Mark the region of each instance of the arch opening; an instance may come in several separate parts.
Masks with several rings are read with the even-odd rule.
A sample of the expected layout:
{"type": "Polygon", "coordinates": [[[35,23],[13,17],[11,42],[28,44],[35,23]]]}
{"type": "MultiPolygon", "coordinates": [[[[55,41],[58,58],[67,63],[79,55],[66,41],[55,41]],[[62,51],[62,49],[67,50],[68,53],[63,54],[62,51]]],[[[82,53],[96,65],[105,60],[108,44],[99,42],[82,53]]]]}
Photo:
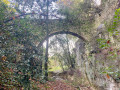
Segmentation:
{"type": "MultiPolygon", "coordinates": [[[[70,31],[58,31],[58,32],[53,32],[53,33],[49,34],[49,36],[47,36],[39,43],[38,48],[39,49],[43,45],[43,46],[47,46],[43,44],[48,37],[50,39],[50,42],[51,42],[51,37],[53,38],[54,36],[56,37],[56,36],[59,36],[59,35],[62,36],[62,35],[65,35],[66,36],[66,35],[69,35],[72,36],[77,39],[76,40],[72,42],[76,42],[74,43],[74,48],[71,49],[69,48],[69,51],[67,53],[68,54],[68,59],[65,60],[69,60],[67,62],[69,62],[69,65],[68,66],[70,66],[70,68],[68,68],[69,70],[70,68],[72,69],[72,68],[74,68],[75,66],[74,64],[76,62],[75,60],[76,60],[75,57],[74,58],[70,55],[74,53],[75,55],[76,51],[74,51],[76,46],[76,43],[80,39],[82,43],[82,44],[85,44],[85,42],[88,41],[86,39],[78,34],[70,31]],[[72,50],[73,52],[70,51],[72,50]],[[75,61],[73,62],[73,61],[75,61]],[[70,62],[69,61],[70,61],[70,62]]],[[[51,56],[49,58],[52,57],[53,54],[51,55],[49,51],[49,55],[51,56]]],[[[56,50],[55,53],[57,53],[60,54],[60,52],[59,51],[57,52],[56,50]]],[[[64,56],[64,54],[58,56],[63,57],[64,56]],[[62,55],[63,55],[63,56],[62,55]]],[[[58,49],[61,51],[60,45],[58,49]]],[[[53,46],[57,43],[53,44],[53,46]]],[[[64,53],[64,49],[62,53],[64,53]]],[[[61,36],[60,38],[62,38],[61,36]]],[[[50,51],[51,49],[49,49],[50,51]]],[[[67,57],[66,55],[65,57],[67,57]]],[[[66,45],[67,45],[67,42],[66,45]]],[[[49,45],[51,46],[50,44],[49,45]]],[[[71,44],[68,44],[71,45],[71,44]]],[[[70,39],[69,39],[70,40],[70,39]]],[[[69,46],[68,46],[69,47],[69,46]]],[[[53,48],[54,48],[54,47],[53,48]]],[[[63,58],[62,58],[63,59],[63,58]]],[[[64,70],[63,71],[64,71],[64,70]]]]}

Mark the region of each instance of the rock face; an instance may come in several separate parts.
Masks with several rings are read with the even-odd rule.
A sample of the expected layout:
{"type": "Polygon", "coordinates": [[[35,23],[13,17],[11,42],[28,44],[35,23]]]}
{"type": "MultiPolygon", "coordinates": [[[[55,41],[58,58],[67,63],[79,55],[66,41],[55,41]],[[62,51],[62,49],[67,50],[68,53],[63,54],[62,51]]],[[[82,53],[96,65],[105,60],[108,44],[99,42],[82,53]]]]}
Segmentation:
{"type": "MultiPolygon", "coordinates": [[[[80,39],[76,42],[76,62],[81,72],[83,72],[91,83],[98,87],[97,90],[119,90],[120,86],[120,56],[119,52],[120,46],[120,41],[116,41],[116,37],[115,39],[114,36],[111,36],[110,33],[106,32],[106,27],[104,23],[109,21],[113,18],[115,11],[118,7],[119,3],[117,0],[106,0],[104,7],[100,7],[103,5],[98,6],[104,10],[99,14],[101,14],[100,16],[96,14],[95,19],[95,26],[92,28],[96,31],[95,32],[90,42],[89,40],[89,43],[86,43],[80,39]],[[110,39],[110,41],[111,42],[107,41],[107,44],[111,44],[107,46],[112,46],[108,48],[99,48],[99,43],[98,45],[97,39],[99,39],[100,38],[107,40],[110,39]],[[115,52],[114,53],[114,54],[111,53],[115,52]]],[[[118,26],[118,31],[120,31],[119,27],[118,26]]],[[[119,33],[117,37],[120,37],[119,33]]],[[[103,3],[102,1],[101,3],[103,3]]]]}
{"type": "Polygon", "coordinates": [[[78,66],[80,67],[81,66],[84,59],[83,54],[84,56],[85,50],[85,42],[83,40],[79,39],[76,43],[76,54],[77,58],[76,56],[77,60],[78,61],[76,61],[78,66]]]}
{"type": "Polygon", "coordinates": [[[103,10],[99,13],[95,15],[95,28],[97,28],[100,24],[108,21],[112,19],[114,15],[115,10],[118,8],[118,2],[119,4],[118,0],[108,0],[100,2],[102,3],[98,8],[102,9],[103,10]],[[99,16],[99,14],[100,14],[100,15],[99,16]]]}

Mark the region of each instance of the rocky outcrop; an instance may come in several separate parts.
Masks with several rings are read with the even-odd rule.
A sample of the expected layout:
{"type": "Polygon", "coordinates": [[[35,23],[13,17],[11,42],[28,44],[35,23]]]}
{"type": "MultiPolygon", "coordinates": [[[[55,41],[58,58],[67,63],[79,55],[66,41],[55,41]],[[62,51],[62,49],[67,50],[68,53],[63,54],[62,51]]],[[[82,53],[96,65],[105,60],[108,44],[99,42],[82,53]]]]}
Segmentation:
{"type": "MultiPolygon", "coordinates": [[[[81,72],[85,73],[84,74],[88,79],[91,84],[92,85],[96,87],[96,90],[119,90],[120,86],[120,74],[119,76],[120,70],[120,57],[119,51],[120,47],[120,43],[118,39],[116,40],[117,39],[108,32],[107,31],[106,27],[104,23],[106,23],[110,22],[113,18],[115,11],[118,7],[119,3],[118,0],[106,0],[106,1],[103,5],[103,1],[102,4],[97,8],[101,8],[102,10],[100,13],[100,15],[96,14],[95,17],[95,25],[93,28],[93,35],[90,40],[89,43],[86,43],[79,39],[76,43],[76,61],[79,68],[81,72]],[[97,39],[101,39],[108,40],[108,39],[110,40],[105,43],[109,44],[107,48],[100,48],[100,46],[97,40],[97,39]]],[[[117,37],[120,37],[119,33],[118,33],[117,37]]],[[[119,32],[119,27],[118,26],[118,30],[119,32]]]]}

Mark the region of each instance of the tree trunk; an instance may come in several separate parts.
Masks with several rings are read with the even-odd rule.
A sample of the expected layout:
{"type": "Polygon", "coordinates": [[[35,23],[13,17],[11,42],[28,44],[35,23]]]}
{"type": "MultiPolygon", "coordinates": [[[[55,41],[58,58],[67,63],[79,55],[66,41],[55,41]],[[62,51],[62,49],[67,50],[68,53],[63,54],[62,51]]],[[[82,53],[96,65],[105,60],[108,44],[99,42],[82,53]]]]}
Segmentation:
{"type": "MultiPolygon", "coordinates": [[[[47,38],[46,41],[46,47],[45,60],[45,78],[44,78],[47,82],[48,78],[48,48],[49,38],[47,38]]],[[[49,34],[48,21],[48,17],[49,9],[49,0],[47,0],[47,10],[46,21],[47,29],[46,27],[47,37],[49,34]]]]}
{"type": "Polygon", "coordinates": [[[40,75],[42,75],[42,71],[43,59],[43,45],[40,49],[40,75]]]}

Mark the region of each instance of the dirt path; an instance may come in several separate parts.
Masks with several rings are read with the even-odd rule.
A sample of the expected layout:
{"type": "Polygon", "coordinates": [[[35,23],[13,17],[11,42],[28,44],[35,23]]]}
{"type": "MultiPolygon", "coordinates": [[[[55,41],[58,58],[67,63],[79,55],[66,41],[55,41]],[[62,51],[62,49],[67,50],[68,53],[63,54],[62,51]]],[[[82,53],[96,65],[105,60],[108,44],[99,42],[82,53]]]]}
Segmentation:
{"type": "Polygon", "coordinates": [[[49,81],[45,84],[38,85],[38,86],[40,89],[41,90],[78,90],[78,89],[70,85],[69,84],[59,80],[55,80],[57,81],[49,81]]]}

